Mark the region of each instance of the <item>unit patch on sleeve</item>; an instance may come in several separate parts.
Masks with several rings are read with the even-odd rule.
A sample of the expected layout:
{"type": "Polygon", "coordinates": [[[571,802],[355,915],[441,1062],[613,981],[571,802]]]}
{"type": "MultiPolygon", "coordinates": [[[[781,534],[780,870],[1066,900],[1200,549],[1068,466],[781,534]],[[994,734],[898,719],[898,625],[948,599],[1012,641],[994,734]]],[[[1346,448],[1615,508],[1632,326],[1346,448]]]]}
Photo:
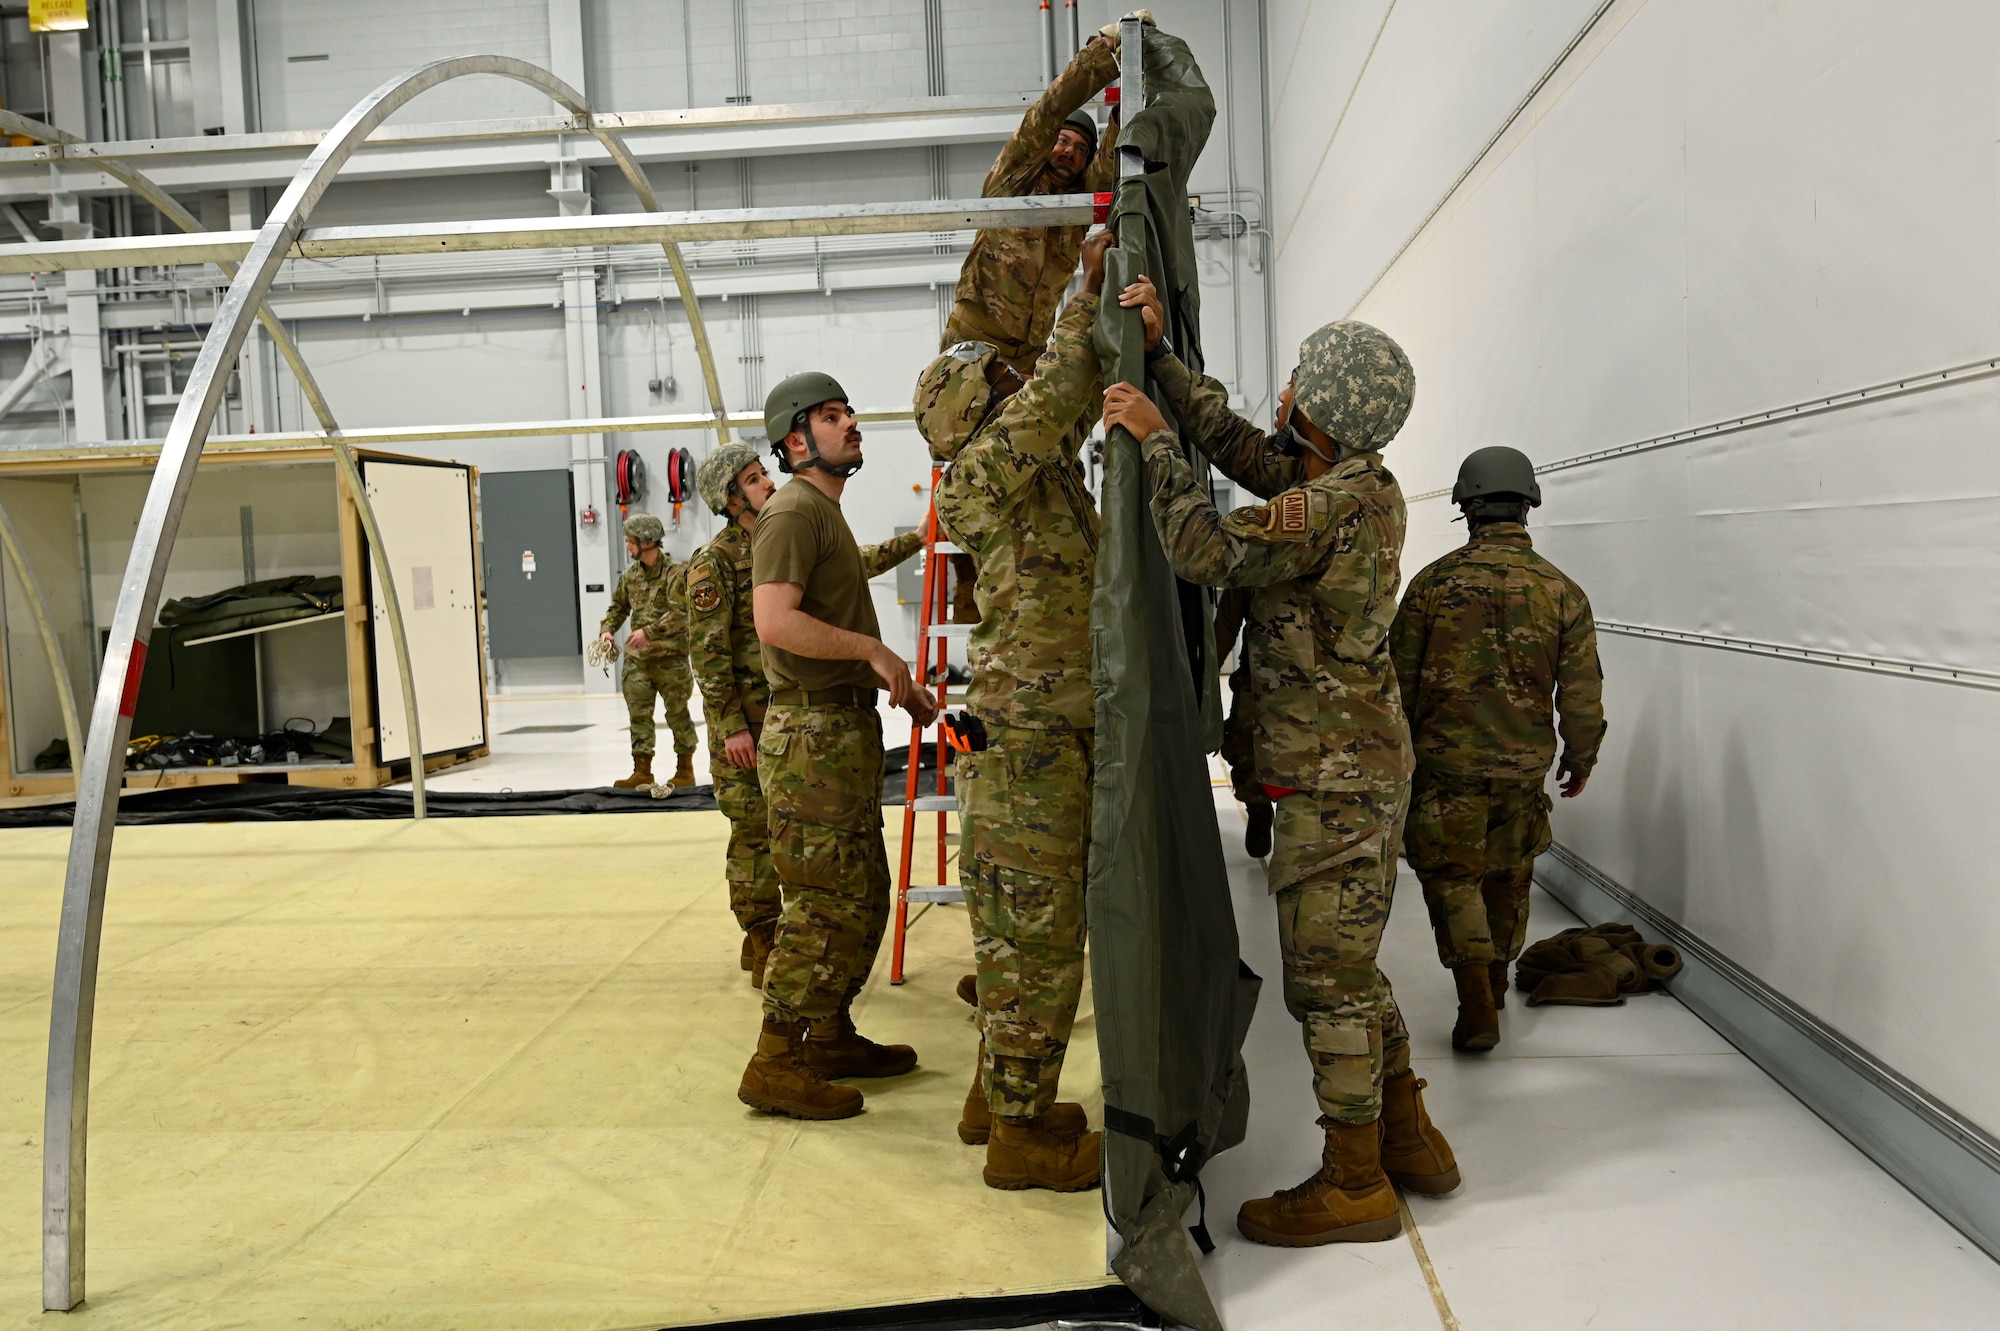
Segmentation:
{"type": "Polygon", "coordinates": [[[690,590],[691,605],[699,612],[706,613],[713,611],[720,604],[721,594],[720,588],[710,575],[708,570],[705,566],[698,572],[690,590]]]}

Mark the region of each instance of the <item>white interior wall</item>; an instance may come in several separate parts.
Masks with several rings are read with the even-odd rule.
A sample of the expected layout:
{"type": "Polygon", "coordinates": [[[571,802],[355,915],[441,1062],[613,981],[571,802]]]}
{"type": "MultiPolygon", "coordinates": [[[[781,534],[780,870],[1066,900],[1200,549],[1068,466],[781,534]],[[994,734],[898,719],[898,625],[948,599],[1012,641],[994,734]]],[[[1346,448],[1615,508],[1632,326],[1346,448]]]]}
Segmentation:
{"type": "MultiPolygon", "coordinates": [[[[1341,71],[1332,99],[1291,79],[1277,106],[1280,346],[1349,309],[1402,340],[1417,369],[1417,406],[1389,461],[1413,497],[1446,487],[1465,452],[1505,442],[1546,463],[2000,355],[1999,14],[1988,5],[1618,0],[1387,277],[1375,276],[1591,15],[1592,3],[1467,7],[1404,0],[1382,21],[1347,7],[1274,3],[1273,64],[1341,71]],[[1302,116],[1306,102],[1348,104],[1347,118],[1302,116]]],[[[1556,810],[1557,837],[1787,996],[1985,1128],[2000,1129],[2000,1068],[1977,1056],[2000,1032],[1985,986],[2000,920],[1978,829],[2000,798],[2000,761],[1982,740],[2000,720],[2000,696],[1988,689],[1603,632],[1610,739],[1589,792],[1556,810]]],[[[2000,386],[1975,379],[1818,415],[1790,413],[1724,435],[1546,473],[1537,544],[1589,590],[1600,622],[2000,672],[2000,471],[1989,444],[2000,421],[2000,386]]],[[[1406,574],[1460,539],[1442,498],[1413,501],[1406,574]]]]}

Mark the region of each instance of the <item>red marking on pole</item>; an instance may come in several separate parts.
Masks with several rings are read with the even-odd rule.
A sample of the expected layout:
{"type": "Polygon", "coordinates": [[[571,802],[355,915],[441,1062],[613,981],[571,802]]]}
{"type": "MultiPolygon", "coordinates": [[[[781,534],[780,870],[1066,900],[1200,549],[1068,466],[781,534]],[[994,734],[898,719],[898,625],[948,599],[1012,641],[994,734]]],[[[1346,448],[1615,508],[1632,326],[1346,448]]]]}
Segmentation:
{"type": "Polygon", "coordinates": [[[1122,88],[1115,83],[1106,87],[1103,91],[1103,100],[1105,104],[1114,106],[1120,104],[1122,88]]]}
{"type": "Polygon", "coordinates": [[[119,708],[119,714],[122,718],[131,719],[135,712],[148,649],[146,641],[134,639],[119,708]]]}
{"type": "Polygon", "coordinates": [[[1111,192],[1098,192],[1093,194],[1093,224],[1103,224],[1107,220],[1114,196],[1111,192]]]}

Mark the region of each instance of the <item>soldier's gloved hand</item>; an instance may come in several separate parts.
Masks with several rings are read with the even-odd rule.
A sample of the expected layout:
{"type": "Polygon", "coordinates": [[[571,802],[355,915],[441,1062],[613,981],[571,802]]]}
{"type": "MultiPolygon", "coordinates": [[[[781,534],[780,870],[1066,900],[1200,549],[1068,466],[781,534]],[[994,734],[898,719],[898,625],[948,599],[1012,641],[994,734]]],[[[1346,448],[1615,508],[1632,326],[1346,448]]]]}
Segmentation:
{"type": "Polygon", "coordinates": [[[731,735],[724,741],[724,759],[733,766],[744,769],[755,768],[757,764],[755,740],[750,730],[746,728],[731,735]]]}
{"type": "MultiPolygon", "coordinates": [[[[1115,44],[1119,43],[1122,19],[1106,25],[1100,30],[1100,34],[1115,44]]],[[[1136,17],[1146,24],[1157,27],[1156,20],[1149,9],[1138,9],[1131,12],[1129,17],[1136,17]]]]}

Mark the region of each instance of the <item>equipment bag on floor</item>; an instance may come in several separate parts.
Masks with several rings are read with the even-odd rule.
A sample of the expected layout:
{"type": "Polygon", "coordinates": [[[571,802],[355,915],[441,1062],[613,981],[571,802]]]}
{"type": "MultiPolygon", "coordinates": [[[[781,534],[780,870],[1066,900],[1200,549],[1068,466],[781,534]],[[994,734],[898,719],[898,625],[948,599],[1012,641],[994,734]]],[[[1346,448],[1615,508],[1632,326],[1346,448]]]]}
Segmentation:
{"type": "MultiPolygon", "coordinates": [[[[1198,1198],[1199,1171],[1210,1156],[1243,1140],[1248,1111],[1248,1082],[1240,1052],[1260,983],[1242,964],[1205,754],[1219,745],[1221,713],[1207,593],[1175,578],[1153,524],[1139,448],[1123,432],[1108,448],[1092,616],[1097,749],[1087,901],[1091,963],[1105,1099],[1103,1204],[1119,1239],[1112,1269],[1145,1303],[1176,1325],[1221,1331],[1181,1219],[1198,1198]]],[[[1147,384],[1140,314],[1117,307],[1115,294],[1141,273],[1152,277],[1168,310],[1169,335],[1190,367],[1199,370],[1198,292],[1186,180],[1214,119],[1213,99],[1185,43],[1148,26],[1144,31],[1145,107],[1125,123],[1120,147],[1142,154],[1148,174],[1121,182],[1110,219],[1120,241],[1110,253],[1096,334],[1105,383],[1147,384]]]]}
{"type": "Polygon", "coordinates": [[[1646,992],[1678,973],[1684,964],[1677,950],[1666,944],[1647,944],[1635,928],[1617,924],[1567,930],[1527,947],[1516,965],[1516,989],[1528,994],[1528,1005],[1621,1005],[1628,994],[1646,992]]]}

